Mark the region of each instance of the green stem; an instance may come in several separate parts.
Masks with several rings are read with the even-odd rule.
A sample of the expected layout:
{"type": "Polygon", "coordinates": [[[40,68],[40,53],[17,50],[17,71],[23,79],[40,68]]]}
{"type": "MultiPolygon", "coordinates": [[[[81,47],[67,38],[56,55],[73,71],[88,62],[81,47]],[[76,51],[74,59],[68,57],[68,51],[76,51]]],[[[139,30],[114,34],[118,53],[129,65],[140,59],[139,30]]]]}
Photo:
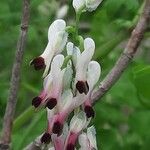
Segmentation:
{"type": "Polygon", "coordinates": [[[18,117],[16,119],[14,122],[13,128],[13,132],[16,132],[19,128],[20,130],[21,125],[22,126],[28,121],[32,118],[35,112],[35,110],[32,106],[30,107],[26,110],[18,117]]]}

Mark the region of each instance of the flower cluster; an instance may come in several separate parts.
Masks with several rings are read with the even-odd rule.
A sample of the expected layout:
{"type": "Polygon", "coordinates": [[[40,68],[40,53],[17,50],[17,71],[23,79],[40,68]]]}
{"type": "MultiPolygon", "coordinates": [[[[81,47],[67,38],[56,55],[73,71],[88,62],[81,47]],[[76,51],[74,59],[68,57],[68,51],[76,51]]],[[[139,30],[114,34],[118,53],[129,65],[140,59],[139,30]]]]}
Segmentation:
{"type": "MultiPolygon", "coordinates": [[[[88,126],[90,122],[91,118],[93,118],[95,114],[92,105],[91,95],[99,79],[101,73],[101,69],[99,63],[91,60],[94,54],[95,48],[95,43],[92,38],[87,38],[83,40],[78,44],[69,40],[69,34],[72,34],[67,30],[68,28],[64,20],[58,19],[51,24],[48,31],[48,43],[43,53],[39,56],[32,60],[30,64],[34,66],[35,70],[39,70],[44,69],[43,78],[44,76],[43,89],[39,95],[32,100],[32,105],[36,108],[43,108],[43,107],[47,109],[47,115],[48,125],[46,131],[41,138],[41,143],[47,144],[51,143],[51,149],[60,150],[72,150],[76,149],[76,143],[79,142],[80,150],[90,150],[97,149],[96,140],[95,134],[96,134],[95,130],[93,126],[89,127],[88,126]],[[66,48],[66,56],[61,54],[66,48]],[[69,124],[68,122],[71,116],[73,116],[69,124]],[[83,44],[82,49],[80,44],[83,44]]],[[[73,6],[78,14],[78,10],[86,9],[91,11],[97,8],[101,1],[99,0],[73,0],[73,6]]],[[[80,36],[74,35],[78,38],[80,36]]]]}

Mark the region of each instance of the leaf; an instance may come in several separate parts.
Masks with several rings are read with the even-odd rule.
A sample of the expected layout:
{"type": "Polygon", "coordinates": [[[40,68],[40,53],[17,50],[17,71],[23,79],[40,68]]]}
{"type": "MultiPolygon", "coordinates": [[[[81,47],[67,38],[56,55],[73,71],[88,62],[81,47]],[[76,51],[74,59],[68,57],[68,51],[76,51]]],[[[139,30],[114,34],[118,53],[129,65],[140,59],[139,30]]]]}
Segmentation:
{"type": "Polygon", "coordinates": [[[137,90],[144,98],[149,99],[150,99],[150,65],[138,65],[140,66],[136,66],[133,71],[133,76],[134,84],[137,89],[137,90]]]}

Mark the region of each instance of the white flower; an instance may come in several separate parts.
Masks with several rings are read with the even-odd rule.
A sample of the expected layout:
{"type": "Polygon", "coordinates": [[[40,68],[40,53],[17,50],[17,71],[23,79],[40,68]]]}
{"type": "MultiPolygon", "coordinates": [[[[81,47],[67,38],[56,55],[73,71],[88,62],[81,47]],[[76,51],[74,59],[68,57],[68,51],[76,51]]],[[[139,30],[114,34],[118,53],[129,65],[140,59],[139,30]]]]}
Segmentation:
{"type": "Polygon", "coordinates": [[[103,0],[73,0],[73,6],[76,12],[82,11],[84,8],[88,11],[92,11],[96,9],[102,1],[103,0]]]}
{"type": "Polygon", "coordinates": [[[51,69],[49,74],[44,80],[44,90],[46,91],[47,95],[47,102],[46,106],[50,109],[52,109],[56,105],[58,100],[61,95],[63,86],[63,78],[65,70],[66,69],[61,70],[62,65],[64,61],[64,56],[60,54],[58,55],[56,55],[53,60],[51,65],[51,69]]]}
{"type": "Polygon", "coordinates": [[[81,147],[80,150],[94,150],[92,149],[97,150],[96,136],[96,132],[94,126],[92,126],[87,129],[87,133],[82,133],[79,137],[79,143],[81,147]]]}
{"type": "Polygon", "coordinates": [[[84,51],[80,54],[78,54],[75,68],[76,69],[76,73],[75,80],[76,87],[80,94],[84,93],[87,94],[89,90],[89,86],[87,82],[87,73],[88,65],[90,61],[91,60],[95,50],[95,45],[94,41],[90,38],[86,38],[84,41],[84,51]]]}
{"type": "Polygon", "coordinates": [[[66,24],[64,20],[59,19],[55,21],[50,25],[48,32],[48,43],[43,53],[44,54],[42,54],[38,57],[34,59],[31,63],[31,65],[34,65],[34,68],[37,70],[41,70],[39,69],[45,68],[45,70],[43,76],[44,78],[47,75],[50,65],[51,62],[53,57],[58,54],[61,53],[65,46],[67,41],[68,35],[69,34],[65,31],[66,27],[66,24]]]}
{"type": "Polygon", "coordinates": [[[77,57],[76,72],[76,80],[79,81],[86,81],[87,77],[86,79],[86,74],[88,66],[89,63],[93,56],[95,49],[95,45],[94,41],[90,38],[86,38],[84,41],[84,50],[81,54],[81,55],[77,57]]]}
{"type": "Polygon", "coordinates": [[[58,100],[62,93],[63,85],[63,78],[65,70],[66,69],[61,70],[61,67],[64,61],[64,56],[60,54],[55,56],[52,62],[51,67],[50,73],[44,78],[43,86],[44,88],[40,95],[40,96],[34,98],[32,102],[32,105],[35,107],[39,107],[39,105],[46,105],[49,109],[53,109],[56,105],[58,100]]]}
{"type": "Polygon", "coordinates": [[[82,10],[85,6],[85,0],[73,0],[73,6],[76,12],[78,12],[82,10]]]}
{"type": "Polygon", "coordinates": [[[85,0],[86,4],[86,8],[88,11],[92,11],[96,9],[102,1],[103,0],[85,0]]]}

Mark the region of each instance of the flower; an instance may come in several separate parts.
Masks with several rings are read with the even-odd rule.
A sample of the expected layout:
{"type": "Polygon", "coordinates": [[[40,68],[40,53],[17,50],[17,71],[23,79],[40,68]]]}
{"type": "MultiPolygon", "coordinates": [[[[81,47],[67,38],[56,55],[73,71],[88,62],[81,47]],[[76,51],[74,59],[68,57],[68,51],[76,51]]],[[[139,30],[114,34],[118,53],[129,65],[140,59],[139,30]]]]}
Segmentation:
{"type": "Polygon", "coordinates": [[[70,89],[63,92],[62,96],[58,102],[57,107],[57,112],[54,117],[53,122],[50,122],[51,125],[52,123],[52,132],[55,134],[60,135],[62,133],[63,125],[65,122],[70,113],[76,108],[80,106],[82,103],[83,105],[83,103],[85,99],[83,99],[83,95],[81,94],[77,95],[79,96],[73,97],[73,95],[70,89]]]}
{"type": "Polygon", "coordinates": [[[103,0],[73,0],[73,6],[76,12],[77,13],[85,9],[85,10],[90,11],[94,11],[99,5],[102,1],[103,0]]]}
{"type": "Polygon", "coordinates": [[[92,107],[91,96],[93,90],[95,86],[98,81],[101,74],[101,68],[99,63],[95,61],[91,61],[88,65],[87,76],[87,82],[89,86],[89,91],[86,96],[86,101],[84,103],[83,107],[87,117],[90,118],[90,117],[94,117],[95,113],[92,107]]]}
{"type": "Polygon", "coordinates": [[[96,132],[94,126],[92,126],[87,129],[87,133],[83,133],[79,136],[78,140],[81,147],[80,146],[80,150],[97,150],[96,136],[96,132]]]}
{"type": "Polygon", "coordinates": [[[43,53],[38,57],[32,60],[30,64],[33,65],[34,65],[35,70],[39,70],[45,68],[45,70],[43,76],[44,78],[47,75],[50,65],[51,62],[53,57],[58,54],[61,53],[65,46],[67,41],[68,35],[69,34],[65,31],[66,27],[66,24],[64,20],[59,19],[55,21],[50,25],[48,32],[48,43],[43,53]]]}
{"type": "Polygon", "coordinates": [[[72,149],[71,150],[75,149],[75,145],[77,141],[77,139],[81,131],[85,128],[86,128],[87,124],[87,120],[84,112],[81,111],[80,113],[74,115],[70,122],[70,128],[68,136],[66,140],[65,147],[66,150],[72,149]]]}
{"type": "Polygon", "coordinates": [[[82,10],[85,6],[85,0],[73,0],[73,6],[76,12],[76,13],[80,11],[82,11],[82,10]]]}
{"type": "Polygon", "coordinates": [[[53,109],[56,105],[60,95],[61,95],[62,91],[63,81],[63,77],[65,70],[66,69],[61,70],[61,66],[62,66],[64,60],[64,56],[60,54],[58,55],[56,55],[53,60],[51,65],[51,69],[50,72],[44,80],[43,86],[44,88],[40,95],[41,96],[35,97],[32,101],[32,105],[36,108],[40,106],[41,105],[46,105],[49,109],[53,109]]]}

